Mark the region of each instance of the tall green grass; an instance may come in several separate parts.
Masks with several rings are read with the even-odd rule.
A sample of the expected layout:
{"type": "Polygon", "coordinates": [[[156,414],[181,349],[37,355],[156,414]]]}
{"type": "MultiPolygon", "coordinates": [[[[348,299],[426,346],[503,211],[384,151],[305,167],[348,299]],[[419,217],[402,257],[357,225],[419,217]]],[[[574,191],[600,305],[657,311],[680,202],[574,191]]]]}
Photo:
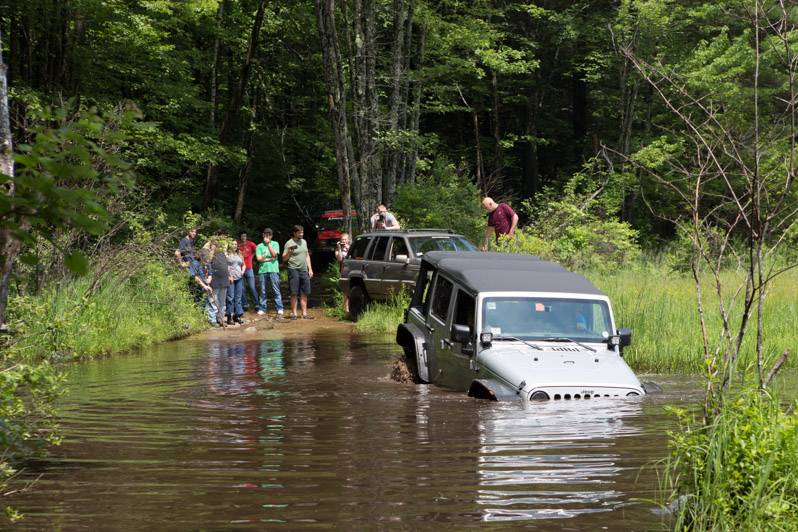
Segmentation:
{"type": "Polygon", "coordinates": [[[671,454],[665,465],[664,492],[673,511],[673,530],[798,530],[798,417],[793,410],[785,413],[777,399],[751,388],[727,401],[709,425],[705,425],[682,410],[675,409],[680,421],[680,428],[669,433],[671,454]]]}
{"type": "Polygon", "coordinates": [[[205,325],[202,311],[189,295],[187,274],[156,262],[145,263],[131,278],[119,273],[105,273],[98,281],[91,275],[75,278],[51,285],[40,294],[14,298],[10,304],[12,329],[18,331],[18,340],[13,348],[17,352],[28,351],[59,360],[92,357],[150,345],[174,338],[185,336],[202,329],[205,325]]]}
{"type": "Polygon", "coordinates": [[[410,294],[403,290],[402,292],[392,295],[387,301],[378,303],[372,303],[361,316],[355,327],[356,331],[360,333],[381,334],[387,335],[395,333],[398,325],[403,322],[404,316],[404,312],[408,307],[410,299],[410,294]]]}
{"type": "MultiPolygon", "coordinates": [[[[650,266],[642,269],[621,271],[612,275],[586,274],[597,287],[609,294],[618,326],[633,329],[633,344],[625,350],[626,360],[634,370],[667,373],[698,373],[703,369],[703,349],[693,277],[671,272],[663,266],[650,266]]],[[[787,348],[795,346],[798,340],[798,272],[790,272],[774,280],[765,301],[764,344],[767,359],[773,360],[787,348]]],[[[708,276],[702,280],[702,288],[707,329],[711,336],[711,348],[717,343],[721,325],[719,309],[713,280],[708,276]]],[[[743,366],[754,363],[755,322],[749,323],[748,334],[744,342],[740,362],[743,366]]],[[[729,295],[736,289],[741,278],[737,272],[729,271],[722,275],[724,288],[729,295]]],[[[742,297],[740,293],[732,310],[735,317],[734,323],[740,323],[742,297]]]]}

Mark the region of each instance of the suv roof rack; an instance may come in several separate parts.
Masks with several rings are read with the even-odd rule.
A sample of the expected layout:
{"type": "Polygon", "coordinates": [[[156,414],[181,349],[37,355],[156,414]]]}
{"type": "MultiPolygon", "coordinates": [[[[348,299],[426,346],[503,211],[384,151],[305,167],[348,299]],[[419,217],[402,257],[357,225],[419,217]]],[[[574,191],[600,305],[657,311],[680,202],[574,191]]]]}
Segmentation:
{"type": "Polygon", "coordinates": [[[438,228],[419,228],[417,229],[406,229],[405,231],[410,233],[415,232],[444,232],[450,234],[455,234],[454,230],[450,229],[438,228]]]}

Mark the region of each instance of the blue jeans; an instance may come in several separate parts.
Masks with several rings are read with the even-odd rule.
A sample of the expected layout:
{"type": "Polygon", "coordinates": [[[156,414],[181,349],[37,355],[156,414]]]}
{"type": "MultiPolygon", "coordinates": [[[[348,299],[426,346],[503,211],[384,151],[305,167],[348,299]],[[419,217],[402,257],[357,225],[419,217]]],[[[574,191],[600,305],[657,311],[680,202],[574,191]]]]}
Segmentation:
{"type": "Polygon", "coordinates": [[[243,315],[244,279],[242,278],[234,281],[228,286],[226,298],[226,314],[231,315],[235,317],[243,315]]]}
{"type": "MultiPolygon", "coordinates": [[[[243,282],[247,289],[251,297],[255,310],[260,310],[258,291],[256,290],[254,269],[248,268],[244,271],[243,282]]],[[[242,293],[241,297],[242,303],[242,307],[245,311],[248,307],[245,294],[246,290],[242,286],[242,293]]]]}
{"type": "Polygon", "coordinates": [[[214,295],[206,293],[204,303],[206,313],[208,321],[212,324],[217,322],[217,318],[218,312],[214,297],[214,295]]]}
{"type": "Polygon", "coordinates": [[[283,306],[280,288],[280,277],[279,273],[260,273],[259,275],[260,295],[259,310],[266,311],[267,309],[267,282],[270,287],[273,295],[275,306],[277,311],[283,311],[283,306]]]}

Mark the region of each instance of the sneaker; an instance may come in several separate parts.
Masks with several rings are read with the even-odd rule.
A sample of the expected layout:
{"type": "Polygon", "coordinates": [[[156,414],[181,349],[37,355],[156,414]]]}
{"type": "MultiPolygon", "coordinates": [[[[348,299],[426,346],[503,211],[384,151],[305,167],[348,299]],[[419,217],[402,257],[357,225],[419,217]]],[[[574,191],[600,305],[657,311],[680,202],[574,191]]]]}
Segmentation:
{"type": "Polygon", "coordinates": [[[304,315],[303,314],[302,319],[307,320],[311,320],[316,319],[313,316],[309,315],[304,315]]]}
{"type": "Polygon", "coordinates": [[[277,315],[279,316],[283,316],[284,312],[281,308],[280,310],[277,310],[277,315]]]}
{"type": "Polygon", "coordinates": [[[298,319],[296,315],[291,315],[290,318],[290,320],[296,320],[298,319]]]}
{"type": "Polygon", "coordinates": [[[262,310],[258,310],[257,313],[257,315],[263,315],[266,313],[262,310]]]}
{"type": "Polygon", "coordinates": [[[242,324],[244,323],[241,316],[239,315],[234,318],[234,322],[238,324],[242,324]]]}

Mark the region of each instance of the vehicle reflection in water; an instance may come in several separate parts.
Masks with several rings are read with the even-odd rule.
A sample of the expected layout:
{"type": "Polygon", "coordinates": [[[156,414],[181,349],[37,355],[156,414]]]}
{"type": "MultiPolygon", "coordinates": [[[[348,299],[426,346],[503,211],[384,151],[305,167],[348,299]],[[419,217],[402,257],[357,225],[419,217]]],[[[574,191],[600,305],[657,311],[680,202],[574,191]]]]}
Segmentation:
{"type": "Polygon", "coordinates": [[[599,400],[523,403],[523,408],[507,404],[490,411],[484,411],[479,423],[480,441],[478,502],[483,507],[482,516],[485,521],[499,521],[566,518],[584,514],[611,511],[629,498],[619,486],[620,475],[628,468],[620,465],[623,458],[618,442],[641,434],[640,427],[625,420],[643,416],[641,400],[599,400]]]}

